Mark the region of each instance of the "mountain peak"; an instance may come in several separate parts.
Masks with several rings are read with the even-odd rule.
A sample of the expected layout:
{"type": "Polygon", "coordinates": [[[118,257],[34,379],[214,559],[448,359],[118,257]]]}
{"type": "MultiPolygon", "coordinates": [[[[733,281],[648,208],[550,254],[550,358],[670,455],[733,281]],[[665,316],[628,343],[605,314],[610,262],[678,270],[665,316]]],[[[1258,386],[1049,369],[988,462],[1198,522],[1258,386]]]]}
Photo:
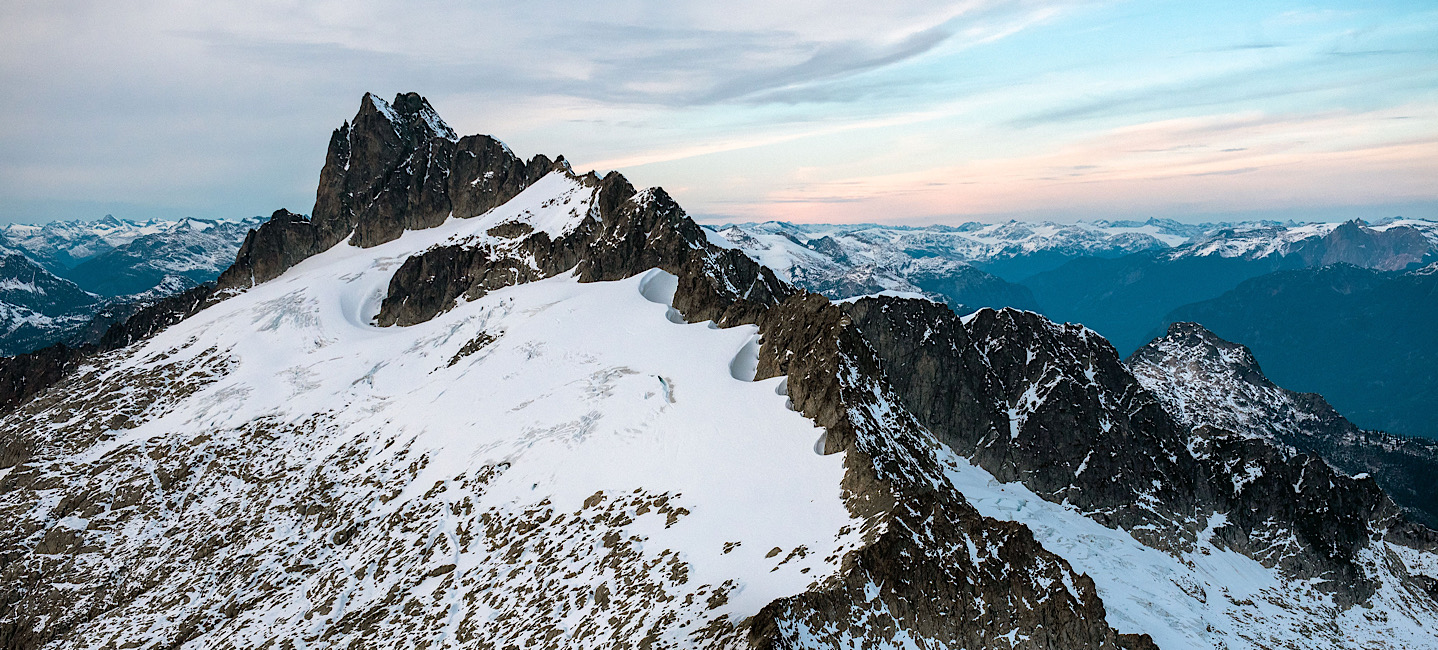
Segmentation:
{"type": "Polygon", "coordinates": [[[387,102],[373,93],[367,93],[363,96],[360,110],[354,122],[359,122],[364,115],[371,114],[378,115],[398,129],[419,129],[426,136],[443,138],[454,141],[459,139],[451,127],[438,115],[426,98],[414,92],[398,93],[393,102],[387,102]]]}
{"type": "Polygon", "coordinates": [[[1248,347],[1222,339],[1195,322],[1172,323],[1167,333],[1136,351],[1124,362],[1143,387],[1151,391],[1175,418],[1191,428],[1214,427],[1252,439],[1261,439],[1301,452],[1312,453],[1351,475],[1369,474],[1416,520],[1430,526],[1438,523],[1438,499],[1432,494],[1432,477],[1438,469],[1438,443],[1360,429],[1336,411],[1320,394],[1294,392],[1275,385],[1262,372],[1248,347]]]}
{"type": "Polygon", "coordinates": [[[344,240],[360,247],[371,247],[397,239],[404,231],[436,227],[451,217],[475,217],[507,201],[553,170],[569,171],[568,163],[538,154],[526,162],[500,141],[485,135],[457,136],[423,97],[415,93],[398,94],[393,104],[367,92],[355,117],[333,132],[316,195],[316,201],[309,220],[287,219],[267,222],[241,251],[235,267],[220,277],[221,288],[236,288],[266,281],[303,259],[323,251],[344,240]]]}
{"type": "MultiPolygon", "coordinates": [[[[259,644],[300,637],[319,645],[420,645],[459,639],[470,645],[748,647],[1065,647],[1103,649],[1228,645],[1317,646],[1391,638],[1427,646],[1434,614],[1406,591],[1432,564],[1426,537],[1400,548],[1387,536],[1404,523],[1372,481],[1352,480],[1260,440],[1219,434],[1194,439],[1128,371],[1109,342],[1080,324],[1055,323],[1031,311],[984,309],[967,320],[935,301],[880,297],[837,304],[779,281],[773,271],[699,227],[663,189],[637,191],[620,173],[575,175],[562,157],[521,159],[491,136],[449,137],[427,119],[423,97],[401,95],[391,104],[367,94],[355,119],[333,133],[311,218],[281,210],[248,236],[215,304],[204,286],[152,323],[172,329],[81,366],[72,357],[62,384],[0,419],[0,515],[19,522],[0,544],[9,577],[0,592],[25,646],[121,643],[142,633],[167,645],[259,644]]],[[[1197,326],[1175,329],[1172,347],[1220,348],[1218,339],[1197,326]]],[[[912,230],[915,251],[931,244],[932,232],[912,230]]]]}
{"type": "Polygon", "coordinates": [[[1165,335],[1154,340],[1134,352],[1126,362],[1131,368],[1160,366],[1167,367],[1167,373],[1188,377],[1196,371],[1208,375],[1223,375],[1239,381],[1270,389],[1274,386],[1262,372],[1256,358],[1246,346],[1223,339],[1196,322],[1175,322],[1170,325],[1165,335]]]}

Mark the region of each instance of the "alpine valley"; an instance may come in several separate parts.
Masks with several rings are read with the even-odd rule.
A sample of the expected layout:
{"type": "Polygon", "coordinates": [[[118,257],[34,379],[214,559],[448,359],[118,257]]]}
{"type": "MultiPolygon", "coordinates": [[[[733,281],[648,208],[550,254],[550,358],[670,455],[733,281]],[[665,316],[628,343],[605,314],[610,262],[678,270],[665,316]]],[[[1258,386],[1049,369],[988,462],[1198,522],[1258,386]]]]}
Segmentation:
{"type": "MultiPolygon", "coordinates": [[[[777,224],[701,228],[660,188],[637,190],[619,174],[576,173],[562,157],[521,159],[491,136],[457,136],[418,94],[365,96],[355,117],[333,132],[310,216],[280,210],[245,235],[231,264],[215,280],[151,300],[86,344],[50,346],[0,361],[0,638],[0,648],[1126,648],[1438,648],[1438,535],[1433,532],[1434,446],[1358,428],[1320,397],[1286,390],[1266,378],[1250,350],[1190,323],[1173,324],[1127,359],[1096,331],[1004,305],[1047,295],[1004,274],[1057,272],[1065,262],[1038,242],[1067,242],[1099,259],[1208,259],[1207,248],[1263,240],[1232,258],[1309,270],[1301,261],[1426,260],[1409,230],[1431,242],[1423,222],[1337,225],[1317,234],[1321,252],[1287,227],[1210,236],[1165,223],[1046,226],[1054,237],[1017,236],[1020,227],[822,231],[777,224]],[[1404,240],[1366,258],[1336,241],[1394,232],[1404,240]],[[990,247],[968,259],[959,237],[990,247]]],[[[80,302],[100,286],[52,282],[33,285],[80,302]]],[[[1410,262],[1364,263],[1376,273],[1410,273],[1410,262]]]]}
{"type": "Polygon", "coordinates": [[[61,341],[74,345],[97,342],[110,326],[124,321],[136,311],[161,299],[211,281],[230,265],[247,232],[264,221],[258,218],[236,221],[190,219],[137,223],[108,216],[94,222],[54,222],[38,226],[14,224],[0,228],[0,356],[26,353],[61,341]]]}

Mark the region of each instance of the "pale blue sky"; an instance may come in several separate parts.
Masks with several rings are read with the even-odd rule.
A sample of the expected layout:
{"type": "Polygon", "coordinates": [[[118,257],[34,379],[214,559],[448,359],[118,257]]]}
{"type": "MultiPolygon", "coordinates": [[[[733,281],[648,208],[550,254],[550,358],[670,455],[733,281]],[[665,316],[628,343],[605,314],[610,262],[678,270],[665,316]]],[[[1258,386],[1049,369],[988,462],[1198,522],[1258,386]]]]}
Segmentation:
{"type": "Polygon", "coordinates": [[[919,2],[557,3],[147,3],[137,8],[110,3],[10,1],[0,7],[0,83],[10,100],[0,104],[0,221],[42,221],[56,218],[241,217],[287,208],[308,212],[330,130],[354,114],[363,91],[424,93],[459,133],[492,133],[523,154],[564,154],[580,168],[618,168],[638,185],[664,185],[693,215],[707,220],[886,221],[920,223],[1021,218],[1173,217],[1182,219],[1272,217],[1320,220],[1404,216],[1438,219],[1438,7],[1429,2],[1309,3],[1287,2],[919,2]]]}

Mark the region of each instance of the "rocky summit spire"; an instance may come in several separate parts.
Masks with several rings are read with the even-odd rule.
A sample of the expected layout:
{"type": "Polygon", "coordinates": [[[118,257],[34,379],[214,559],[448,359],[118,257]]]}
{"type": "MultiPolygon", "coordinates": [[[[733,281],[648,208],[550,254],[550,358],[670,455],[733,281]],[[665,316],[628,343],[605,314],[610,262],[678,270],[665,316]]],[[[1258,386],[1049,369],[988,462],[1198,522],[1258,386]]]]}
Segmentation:
{"type": "Polygon", "coordinates": [[[277,276],[293,264],[347,239],[358,247],[370,247],[397,239],[405,230],[432,228],[451,216],[473,217],[503,203],[552,170],[567,169],[567,163],[539,155],[525,162],[499,141],[487,135],[457,136],[425,98],[415,93],[398,94],[392,104],[367,92],[354,118],[333,132],[319,182],[311,218],[305,219],[286,211],[284,218],[266,223],[245,243],[234,266],[219,277],[221,289],[244,288],[277,276]]]}

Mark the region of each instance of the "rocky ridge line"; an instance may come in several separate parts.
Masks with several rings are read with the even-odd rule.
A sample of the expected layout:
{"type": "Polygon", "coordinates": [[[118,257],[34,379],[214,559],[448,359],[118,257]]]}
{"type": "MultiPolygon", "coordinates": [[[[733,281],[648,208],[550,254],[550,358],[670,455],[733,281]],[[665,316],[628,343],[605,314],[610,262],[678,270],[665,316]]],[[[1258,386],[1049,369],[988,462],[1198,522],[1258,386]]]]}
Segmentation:
{"type": "Polygon", "coordinates": [[[939,439],[1003,481],[1019,481],[1050,502],[1074,504],[1089,517],[1109,527],[1124,529],[1147,545],[1172,552],[1190,550],[1214,513],[1226,515],[1227,523],[1215,533],[1218,541],[1298,580],[1317,578],[1344,605],[1365,602],[1375,586],[1358,567],[1358,556],[1373,540],[1387,539],[1420,549],[1434,549],[1434,533],[1409,521],[1371,479],[1351,479],[1311,456],[1292,454],[1266,441],[1246,441],[1224,430],[1210,429],[1197,440],[1165,411],[1161,402],[1132,376],[1107,341],[1081,326],[1055,324],[1036,314],[1009,309],[982,310],[964,320],[924,301],[883,297],[860,299],[845,308],[873,345],[906,408],[939,439]],[[1269,550],[1292,531],[1299,543],[1279,554],[1269,550]],[[1259,478],[1249,482],[1233,481],[1234,470],[1245,469],[1259,478]]]}
{"type": "Polygon", "coordinates": [[[1173,323],[1165,334],[1136,351],[1125,362],[1135,377],[1164,403],[1165,409],[1186,427],[1212,426],[1316,455],[1349,475],[1370,475],[1413,519],[1431,528],[1438,525],[1438,442],[1361,429],[1341,415],[1319,394],[1294,392],[1280,387],[1267,378],[1248,347],[1222,339],[1195,322],[1173,323]]]}
{"type": "MultiPolygon", "coordinates": [[[[899,634],[952,641],[967,640],[988,645],[1020,635],[1030,640],[1019,647],[1144,647],[1143,638],[1118,635],[1104,622],[1103,607],[1091,580],[1074,573],[1062,559],[1043,550],[1024,526],[983,518],[944,482],[932,456],[936,448],[902,412],[886,416],[879,405],[891,399],[859,337],[837,307],[818,297],[796,294],[769,271],[736,251],[716,247],[662,190],[636,193],[621,176],[613,175],[595,183],[597,215],[571,237],[555,241],[531,232],[527,251],[554,273],[569,265],[582,280],[620,279],[658,266],[679,276],[673,304],[689,321],[714,320],[722,326],[766,322],[763,373],[788,373],[800,408],[831,427],[826,452],[848,451],[847,502],[873,522],[871,546],[847,562],[848,571],[823,594],[804,595],[773,607],[752,626],[751,642],[762,647],[795,647],[794,625],[814,625],[841,612],[868,611],[869,622],[892,621],[892,625],[850,625],[840,636],[886,642],[899,634]],[[915,610],[905,608],[934,588],[943,588],[954,597],[915,610]],[[876,580],[882,606],[858,598],[876,580]],[[976,541],[972,552],[962,539],[976,541]],[[970,623],[980,613],[993,616],[970,623]],[[909,559],[895,563],[895,552],[909,559]]],[[[421,296],[411,291],[434,288],[423,273],[406,273],[402,265],[386,299],[395,323],[423,321],[448,308],[456,297],[475,288],[476,274],[448,277],[449,288],[421,296]]],[[[258,246],[248,246],[249,268],[229,277],[250,280],[282,268],[286,259],[266,259],[258,246]]],[[[66,628],[51,626],[45,636],[22,635],[12,608],[6,634],[8,647],[36,647],[66,628]]],[[[323,233],[304,220],[282,213],[269,232],[323,233]]],[[[453,249],[438,247],[405,262],[412,269],[448,259],[453,249]]],[[[12,558],[5,560],[17,589],[41,579],[12,558]]],[[[11,490],[38,478],[22,467],[8,481],[11,490]]],[[[4,602],[25,603],[22,593],[10,593],[4,602]]],[[[210,295],[196,295],[191,307],[197,309],[210,295]]]]}

